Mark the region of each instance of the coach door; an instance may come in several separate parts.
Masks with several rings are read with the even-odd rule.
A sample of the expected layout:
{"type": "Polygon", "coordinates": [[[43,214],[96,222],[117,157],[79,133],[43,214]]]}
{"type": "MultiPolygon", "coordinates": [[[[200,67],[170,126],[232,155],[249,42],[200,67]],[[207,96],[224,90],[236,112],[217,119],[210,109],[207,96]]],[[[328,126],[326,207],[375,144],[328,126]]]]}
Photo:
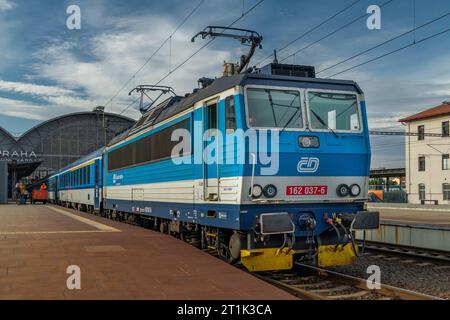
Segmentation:
{"type": "Polygon", "coordinates": [[[204,127],[203,157],[203,179],[204,199],[210,201],[219,201],[219,164],[217,160],[216,162],[217,156],[218,144],[219,140],[218,135],[218,100],[215,100],[208,103],[204,109],[204,115],[203,119],[204,127]]]}
{"type": "Polygon", "coordinates": [[[56,176],[54,182],[53,181],[54,185],[53,187],[54,191],[54,199],[55,203],[57,203],[59,199],[59,190],[58,186],[59,182],[59,176],[56,176]]]}
{"type": "Polygon", "coordinates": [[[95,210],[99,210],[100,208],[100,160],[96,159],[98,160],[95,160],[94,173],[94,180],[95,184],[94,195],[94,208],[95,210]]]}

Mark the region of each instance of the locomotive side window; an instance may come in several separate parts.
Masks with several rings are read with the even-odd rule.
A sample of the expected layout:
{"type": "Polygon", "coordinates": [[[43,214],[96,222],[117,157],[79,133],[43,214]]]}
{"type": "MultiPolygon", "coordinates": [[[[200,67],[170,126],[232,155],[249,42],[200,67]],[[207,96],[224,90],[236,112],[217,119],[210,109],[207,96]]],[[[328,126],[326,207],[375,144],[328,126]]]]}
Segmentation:
{"type": "Polygon", "coordinates": [[[207,129],[217,129],[217,104],[213,104],[208,106],[207,107],[207,129]]]}
{"type": "MultiPolygon", "coordinates": [[[[184,129],[190,132],[190,119],[186,119],[148,136],[142,138],[136,141],[112,151],[108,155],[108,170],[111,171],[155,161],[159,161],[171,158],[173,147],[180,142],[178,141],[171,141],[172,132],[177,129],[184,129]]],[[[190,150],[187,150],[183,156],[190,154],[190,150]]]]}
{"type": "Polygon", "coordinates": [[[270,89],[248,88],[247,93],[248,122],[251,127],[270,128],[294,128],[296,129],[303,128],[303,122],[300,98],[300,92],[293,90],[280,90],[270,89]]]}
{"type": "Polygon", "coordinates": [[[341,131],[359,131],[361,127],[359,119],[357,95],[351,94],[313,92],[308,92],[309,114],[311,128],[322,130],[329,130],[329,129],[341,131]]]}
{"type": "Polygon", "coordinates": [[[233,132],[237,129],[236,122],[236,112],[235,107],[234,96],[230,96],[225,99],[225,105],[226,125],[226,133],[235,133],[233,132]]]}

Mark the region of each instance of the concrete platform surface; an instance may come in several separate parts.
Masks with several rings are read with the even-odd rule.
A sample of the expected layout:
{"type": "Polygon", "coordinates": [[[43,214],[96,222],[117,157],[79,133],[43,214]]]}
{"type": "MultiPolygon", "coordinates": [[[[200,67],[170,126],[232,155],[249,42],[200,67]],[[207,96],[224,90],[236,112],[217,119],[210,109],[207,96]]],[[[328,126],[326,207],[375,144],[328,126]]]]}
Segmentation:
{"type": "Polygon", "coordinates": [[[409,210],[400,210],[396,208],[377,208],[380,213],[381,223],[393,223],[397,222],[403,224],[418,225],[440,227],[446,227],[450,228],[450,212],[433,211],[409,210]]]}
{"type": "Polygon", "coordinates": [[[21,206],[13,205],[2,205],[0,209],[0,299],[175,299],[179,300],[192,299],[262,299],[295,299],[295,297],[209,255],[175,238],[145,229],[54,206],[32,205],[21,206]],[[79,266],[81,274],[81,290],[68,290],[67,281],[73,275],[67,273],[67,268],[72,265],[79,266]]]}

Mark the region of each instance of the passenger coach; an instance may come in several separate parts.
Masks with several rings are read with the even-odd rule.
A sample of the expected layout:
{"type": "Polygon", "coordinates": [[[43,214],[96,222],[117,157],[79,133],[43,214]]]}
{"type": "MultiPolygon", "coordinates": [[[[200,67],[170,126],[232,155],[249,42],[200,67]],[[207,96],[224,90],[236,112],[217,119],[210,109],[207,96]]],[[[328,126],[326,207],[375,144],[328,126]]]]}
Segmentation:
{"type": "Polygon", "coordinates": [[[48,181],[49,198],[49,202],[90,212],[94,212],[94,210],[100,211],[102,203],[102,193],[103,177],[102,166],[103,148],[80,159],[51,176],[48,181]]]}

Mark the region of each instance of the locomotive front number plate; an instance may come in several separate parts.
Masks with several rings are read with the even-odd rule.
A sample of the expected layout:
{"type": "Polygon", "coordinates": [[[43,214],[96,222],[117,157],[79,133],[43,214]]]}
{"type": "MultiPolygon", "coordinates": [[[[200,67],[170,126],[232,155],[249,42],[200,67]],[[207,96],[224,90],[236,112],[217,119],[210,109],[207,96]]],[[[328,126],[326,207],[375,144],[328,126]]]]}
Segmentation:
{"type": "Polygon", "coordinates": [[[328,186],[287,186],[286,189],[286,195],[289,196],[300,196],[319,195],[326,195],[328,191],[328,186]]]}

